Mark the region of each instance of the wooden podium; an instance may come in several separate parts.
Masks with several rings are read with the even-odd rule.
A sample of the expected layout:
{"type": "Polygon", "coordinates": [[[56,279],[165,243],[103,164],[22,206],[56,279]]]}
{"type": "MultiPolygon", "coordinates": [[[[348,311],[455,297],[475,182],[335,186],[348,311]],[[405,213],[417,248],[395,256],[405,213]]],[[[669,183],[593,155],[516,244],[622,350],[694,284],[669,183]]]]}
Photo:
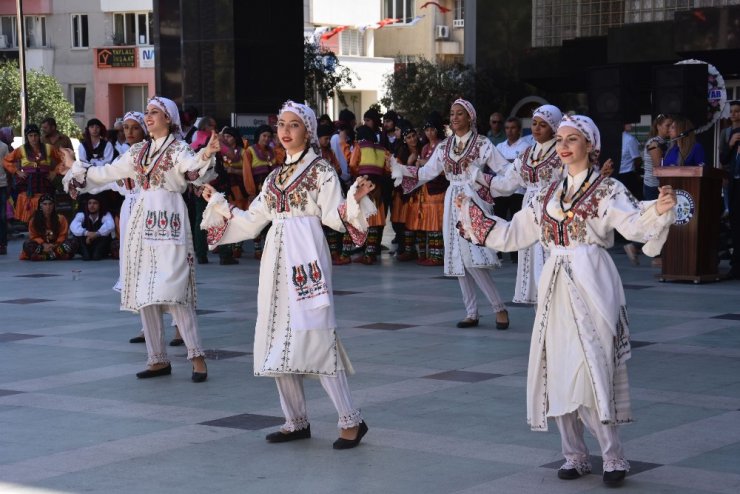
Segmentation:
{"type": "Polygon", "coordinates": [[[686,166],[654,167],[654,175],[660,179],[661,185],[671,185],[676,192],[678,201],[676,224],[672,225],[662,252],[662,272],[659,277],[661,281],[670,280],[688,280],[698,283],[719,280],[718,265],[718,248],[720,221],[722,210],[721,194],[722,182],[725,172],[713,167],[686,166]]]}

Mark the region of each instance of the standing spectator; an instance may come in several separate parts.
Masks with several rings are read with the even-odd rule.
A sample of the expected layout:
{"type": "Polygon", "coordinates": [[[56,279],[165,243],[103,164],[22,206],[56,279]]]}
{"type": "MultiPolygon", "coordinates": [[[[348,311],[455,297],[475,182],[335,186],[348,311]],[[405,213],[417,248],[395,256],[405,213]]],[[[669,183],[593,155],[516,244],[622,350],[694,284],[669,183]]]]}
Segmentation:
{"type": "Polygon", "coordinates": [[[196,123],[198,116],[198,112],[196,108],[192,106],[190,106],[183,111],[181,116],[182,126],[183,139],[186,143],[190,144],[195,133],[197,129],[196,123]]]}
{"type": "MultiPolygon", "coordinates": [[[[184,196],[191,228],[195,252],[198,264],[208,264],[208,250],[206,238],[204,233],[201,229],[197,227],[200,223],[203,212],[205,208],[205,202],[201,197],[201,187],[188,182],[184,196]]],[[[189,143],[191,149],[196,153],[205,148],[216,127],[216,122],[214,118],[209,116],[204,116],[197,122],[197,129],[192,137],[192,142],[189,143]]]]}
{"type": "Polygon", "coordinates": [[[331,147],[339,163],[341,170],[340,177],[345,186],[349,184],[350,176],[348,165],[351,154],[351,147],[354,142],[354,129],[356,125],[356,118],[353,112],[347,109],[343,109],[339,114],[339,120],[337,126],[337,132],[331,137],[330,141],[331,147]]]}
{"type": "MultiPolygon", "coordinates": [[[[7,175],[4,168],[0,170],[0,255],[7,255],[7,212],[8,184],[7,175]]],[[[9,152],[7,144],[0,139],[0,159],[4,159],[9,152]]]]}
{"type": "Polygon", "coordinates": [[[688,119],[677,114],[674,118],[669,130],[669,134],[670,140],[674,142],[673,146],[667,151],[663,160],[663,166],[704,166],[705,162],[705,153],[701,144],[696,141],[693,123],[688,119]]]}
{"type": "Polygon", "coordinates": [[[73,238],[68,238],[68,224],[66,218],[62,215],[57,213],[54,196],[45,193],[40,199],[38,208],[29,223],[29,239],[24,242],[20,256],[21,260],[41,261],[50,260],[68,260],[73,258],[77,249],[77,241],[73,238]]]}
{"type": "MultiPolygon", "coordinates": [[[[527,140],[522,137],[522,125],[520,120],[515,117],[511,117],[505,120],[504,128],[506,140],[496,145],[497,150],[506,158],[509,163],[513,163],[531,145],[527,140]]],[[[521,209],[525,191],[525,187],[519,187],[513,194],[496,198],[494,205],[494,214],[503,218],[508,219],[521,209]]],[[[509,254],[512,262],[517,262],[518,258],[518,252],[513,251],[509,254]]],[[[497,255],[501,256],[501,252],[497,255]]]]}
{"type": "MultiPolygon", "coordinates": [[[[381,145],[377,142],[375,133],[368,125],[358,126],[356,134],[357,141],[354,147],[350,161],[350,171],[355,178],[362,177],[376,185],[368,196],[375,206],[377,212],[368,218],[368,227],[365,245],[364,254],[357,262],[367,265],[375,264],[380,253],[383,230],[386,222],[386,209],[380,186],[388,172],[389,160],[390,153],[381,145]]],[[[345,245],[345,250],[342,255],[342,263],[346,264],[350,254],[345,245]]]]}
{"type": "Polygon", "coordinates": [[[495,112],[490,115],[489,120],[489,129],[487,136],[491,143],[495,146],[507,140],[504,130],[504,118],[502,114],[498,112],[495,112]]]}
{"type": "MultiPolygon", "coordinates": [[[[646,201],[657,200],[659,193],[659,180],[654,176],[653,171],[655,166],[661,166],[664,154],[668,144],[669,129],[673,119],[660,113],[652,123],[650,132],[643,153],[644,172],[643,183],[643,199],[646,201]]],[[[625,252],[633,265],[639,265],[639,252],[638,247],[634,242],[630,242],[624,245],[625,252]]],[[[653,261],[654,266],[660,265],[660,258],[656,257],[653,261]]]]}
{"type": "MultiPolygon", "coordinates": [[[[330,144],[330,140],[333,133],[333,126],[320,123],[324,115],[319,118],[319,124],[317,130],[319,149],[321,157],[331,164],[339,177],[341,174],[341,169],[336,156],[332,150],[330,144]]],[[[342,251],[342,242],[343,234],[325,225],[321,225],[328,244],[333,265],[338,262],[342,251]]],[[[342,190],[345,194],[344,186],[342,183],[342,190]]]]}
{"type": "Polygon", "coordinates": [[[71,140],[68,136],[58,132],[56,120],[51,117],[46,117],[41,123],[41,129],[42,133],[41,142],[45,144],[49,144],[58,149],[61,148],[66,148],[74,150],[74,148],[71,140]]]}
{"type": "Polygon", "coordinates": [[[105,125],[98,118],[93,118],[88,121],[84,131],[84,137],[78,148],[78,157],[81,162],[88,163],[93,166],[101,166],[112,162],[114,158],[114,147],[106,138],[107,133],[105,125]]]}
{"type": "Polygon", "coordinates": [[[115,223],[110,213],[101,210],[101,202],[97,196],[90,196],[81,211],[76,214],[70,226],[70,231],[78,240],[80,251],[85,261],[92,260],[100,260],[109,256],[110,252],[110,246],[112,239],[111,235],[115,229],[115,223]]]}
{"type": "Polygon", "coordinates": [[[119,156],[124,154],[128,150],[130,146],[127,142],[126,136],[124,130],[124,124],[123,119],[119,119],[114,123],[115,139],[116,140],[112,140],[114,147],[115,151],[119,156]]]}
{"type": "Polygon", "coordinates": [[[638,199],[642,199],[642,189],[639,175],[639,171],[642,164],[642,159],[638,140],[631,134],[632,128],[632,124],[625,124],[622,136],[622,147],[619,173],[614,177],[626,186],[629,191],[638,199]]]}
{"type": "MultiPolygon", "coordinates": [[[[403,240],[398,242],[396,260],[404,262],[418,259],[422,253],[417,251],[416,247],[418,243],[417,236],[425,238],[425,234],[421,230],[421,211],[420,206],[424,189],[427,183],[408,194],[403,194],[403,189],[398,186],[394,192],[394,211],[398,206],[399,212],[392,211],[392,222],[394,213],[398,214],[401,220],[399,227],[403,232],[403,240]]],[[[399,147],[395,157],[399,164],[409,166],[421,166],[420,159],[423,147],[415,129],[410,127],[404,127],[402,133],[403,141],[399,147]]]]}
{"type": "Polygon", "coordinates": [[[15,206],[14,215],[16,219],[25,223],[29,221],[38,207],[38,200],[45,193],[53,194],[54,190],[51,181],[56,174],[56,168],[63,158],[59,151],[48,144],[42,144],[40,140],[40,131],[37,125],[31,124],[26,127],[26,141],[24,145],[5,156],[3,164],[8,173],[15,175],[16,182],[15,186],[18,194],[15,206]]]}
{"type": "Polygon", "coordinates": [[[730,113],[731,127],[722,131],[720,142],[720,161],[729,175],[729,202],[731,233],[733,251],[731,261],[731,269],[728,276],[735,279],[740,278],[740,101],[730,101],[730,113]]]}
{"type": "MultiPolygon", "coordinates": [[[[260,125],[255,132],[255,143],[246,150],[245,157],[245,180],[247,172],[251,173],[255,191],[255,196],[259,194],[266,179],[270,173],[279,163],[275,150],[271,145],[273,138],[273,129],[268,125],[260,125]]],[[[261,259],[263,248],[264,238],[269,228],[269,224],[262,233],[254,237],[254,258],[258,260],[261,259]]],[[[245,181],[245,187],[249,186],[245,181]]]]}

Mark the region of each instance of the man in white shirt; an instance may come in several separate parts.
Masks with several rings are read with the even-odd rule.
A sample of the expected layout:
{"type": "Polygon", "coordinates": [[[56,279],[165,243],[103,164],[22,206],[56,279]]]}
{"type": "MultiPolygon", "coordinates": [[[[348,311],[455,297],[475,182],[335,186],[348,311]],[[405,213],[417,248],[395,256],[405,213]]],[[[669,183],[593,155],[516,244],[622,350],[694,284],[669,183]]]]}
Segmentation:
{"type": "Polygon", "coordinates": [[[115,229],[115,224],[112,216],[108,213],[102,211],[100,201],[97,196],[89,196],[82,211],[77,213],[70,225],[70,231],[78,240],[83,260],[100,260],[109,256],[110,252],[111,236],[115,229]]]}
{"type": "MultiPolygon", "coordinates": [[[[521,137],[522,127],[521,121],[515,117],[511,117],[505,120],[504,129],[506,140],[496,145],[496,149],[506,158],[509,163],[513,163],[530,145],[527,140],[521,137]]],[[[510,219],[515,213],[521,209],[525,188],[519,188],[511,196],[505,197],[497,197],[494,206],[494,213],[504,219],[510,219]]],[[[517,250],[510,254],[512,262],[517,262],[517,250]]]]}
{"type": "Polygon", "coordinates": [[[624,184],[631,193],[638,199],[642,199],[642,181],[639,174],[642,164],[639,141],[632,134],[632,124],[625,124],[622,136],[622,148],[619,173],[614,177],[624,184]]]}

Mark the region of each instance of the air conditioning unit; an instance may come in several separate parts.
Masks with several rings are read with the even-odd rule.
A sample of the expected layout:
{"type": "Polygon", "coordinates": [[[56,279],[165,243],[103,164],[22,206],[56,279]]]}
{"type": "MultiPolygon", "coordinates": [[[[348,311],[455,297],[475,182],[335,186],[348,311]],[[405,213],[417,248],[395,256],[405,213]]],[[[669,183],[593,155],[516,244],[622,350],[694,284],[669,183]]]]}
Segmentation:
{"type": "Polygon", "coordinates": [[[0,49],[4,49],[8,48],[7,36],[3,34],[1,35],[0,36],[0,49]]]}
{"type": "Polygon", "coordinates": [[[444,40],[449,39],[449,26],[445,25],[436,25],[436,39],[440,40],[440,39],[444,40]]]}

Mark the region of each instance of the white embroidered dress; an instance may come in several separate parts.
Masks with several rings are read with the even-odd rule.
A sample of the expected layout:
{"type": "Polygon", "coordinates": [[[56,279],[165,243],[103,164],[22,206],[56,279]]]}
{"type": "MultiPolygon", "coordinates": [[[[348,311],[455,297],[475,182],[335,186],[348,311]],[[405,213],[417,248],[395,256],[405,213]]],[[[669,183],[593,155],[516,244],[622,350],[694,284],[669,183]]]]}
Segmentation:
{"type": "Polygon", "coordinates": [[[170,135],[150,142],[137,143],[112,164],[86,168],[78,160],[64,178],[65,188],[71,191],[84,192],[118,180],[133,179],[141,190],[135,200],[122,243],[120,262],[122,266],[121,309],[135,312],[148,305],[167,304],[195,305],[196,298],[193,242],[186,207],[181,195],[190,182],[198,184],[208,180],[209,172],[215,161],[213,157],[208,160],[203,159],[204,150],[196,155],[185,142],[170,135]]]}
{"type": "MultiPolygon", "coordinates": [[[[562,181],[542,189],[509,223],[486,212],[487,204],[465,198],[461,211],[461,228],[470,241],[505,251],[517,250],[539,242],[551,250],[539,282],[539,296],[530,349],[527,384],[527,420],[533,430],[547,430],[547,418],[572,412],[582,405],[596,410],[602,423],[613,424],[632,421],[626,363],[631,354],[624,292],[618,272],[606,249],[612,246],[615,229],[627,239],[645,243],[644,252],[652,256],[659,254],[675,216],[673,210],[658,216],[654,201],[638,202],[619,181],[593,174],[584,193],[574,201],[573,209],[561,208],[560,195],[563,188],[562,181]]],[[[577,185],[585,182],[586,171],[572,178],[577,185]]]]}
{"type": "MultiPolygon", "coordinates": [[[[444,173],[450,184],[446,191],[443,220],[444,254],[444,275],[449,276],[465,276],[465,268],[495,268],[501,266],[496,253],[486,248],[473,245],[460,238],[455,227],[458,221],[458,211],[454,204],[454,199],[465,189],[476,192],[490,202],[490,194],[485,184],[477,183],[476,178],[482,175],[481,171],[486,165],[497,173],[501,173],[508,162],[496,149],[487,138],[476,133],[471,133],[462,152],[457,155],[454,150],[454,136],[444,139],[435,149],[432,155],[423,167],[403,166],[400,170],[404,177],[402,184],[404,193],[408,193],[423,184],[444,173]]],[[[394,163],[394,168],[400,166],[394,163]]]]}
{"type": "Polygon", "coordinates": [[[237,242],[257,236],[268,224],[272,224],[266,236],[260,267],[257,316],[254,343],[254,374],[260,376],[278,376],[284,374],[336,375],[337,370],[354,371],[336,332],[331,277],[332,264],[330,254],[321,225],[343,232],[348,231],[357,246],[364,243],[368,226],[367,218],[377,211],[368,197],[364,197],[359,205],[354,199],[355,185],[349,190],[347,200],[343,199],[340,181],[331,164],[310,150],[300,162],[290,178],[282,185],[277,182],[279,169],[272,171],[265,181],[261,192],[246,211],[230,206],[221,193],[213,194],[203,216],[202,227],[208,230],[209,247],[237,242]]]}
{"type": "MultiPolygon", "coordinates": [[[[527,205],[540,189],[564,178],[565,168],[555,150],[555,138],[544,143],[537,143],[529,147],[510,165],[506,166],[504,173],[495,176],[485,175],[485,180],[489,181],[489,189],[493,197],[508,196],[515,193],[521,188],[526,188],[522,204],[527,205]]],[[[537,284],[548,253],[540,242],[518,252],[517,274],[513,302],[528,304],[535,304],[537,300],[537,284]]]]}

